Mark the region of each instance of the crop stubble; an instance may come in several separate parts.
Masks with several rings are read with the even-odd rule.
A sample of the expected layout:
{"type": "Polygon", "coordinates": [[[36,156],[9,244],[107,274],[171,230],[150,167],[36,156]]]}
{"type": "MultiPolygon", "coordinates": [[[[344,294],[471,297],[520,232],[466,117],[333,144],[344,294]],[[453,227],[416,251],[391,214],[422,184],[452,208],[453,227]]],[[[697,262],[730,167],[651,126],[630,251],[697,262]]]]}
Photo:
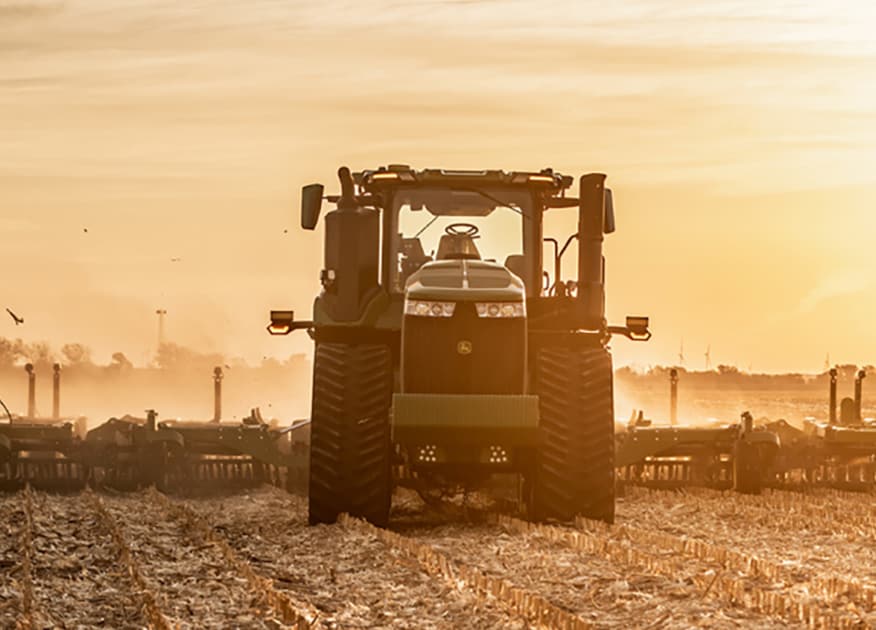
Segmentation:
{"type": "Polygon", "coordinates": [[[122,495],[51,495],[29,490],[0,498],[0,626],[53,625],[57,627],[121,627],[166,626],[263,628],[296,627],[426,627],[519,628],[537,625],[537,615],[601,628],[642,627],[757,627],[822,626],[876,628],[872,590],[875,586],[874,496],[823,492],[812,495],[773,492],[757,498],[700,490],[683,493],[632,491],[619,504],[619,524],[611,527],[580,520],[577,526],[534,526],[492,513],[492,522],[475,521],[477,512],[446,513],[409,502],[395,512],[393,532],[384,532],[349,519],[335,526],[307,527],[305,501],[269,487],[249,492],[199,498],[167,497],[152,491],[122,495]]]}
{"type": "Polygon", "coordinates": [[[309,602],[320,611],[320,622],[327,627],[359,628],[422,627],[447,628],[525,628],[527,623],[510,615],[499,603],[484,603],[468,592],[461,592],[423,572],[417,562],[391,549],[367,533],[338,525],[310,527],[306,526],[306,503],[269,487],[250,494],[218,500],[188,500],[186,504],[208,521],[258,573],[273,580],[275,588],[292,593],[296,599],[309,602]]]}

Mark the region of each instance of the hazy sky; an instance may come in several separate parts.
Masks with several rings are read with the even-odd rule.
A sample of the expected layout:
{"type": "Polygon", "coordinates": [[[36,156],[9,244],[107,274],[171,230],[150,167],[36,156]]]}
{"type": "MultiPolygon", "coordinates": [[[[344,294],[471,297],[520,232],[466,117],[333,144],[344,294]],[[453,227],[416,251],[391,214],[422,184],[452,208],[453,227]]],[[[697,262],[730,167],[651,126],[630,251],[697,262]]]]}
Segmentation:
{"type": "Polygon", "coordinates": [[[834,361],[876,363],[876,338],[871,331],[876,285],[872,261],[876,228],[876,5],[870,2],[510,1],[345,2],[110,0],[0,0],[0,212],[2,301],[26,318],[24,327],[0,319],[0,335],[88,343],[102,355],[121,349],[139,363],[155,348],[157,307],[167,308],[171,340],[257,359],[309,348],[306,336],[275,339],[263,332],[269,308],[289,306],[307,316],[321,265],[321,236],[297,230],[298,188],[317,179],[331,185],[337,165],[365,168],[397,161],[421,167],[536,169],[549,165],[564,172],[606,171],[615,190],[618,230],[607,247],[610,317],[619,322],[626,313],[651,314],[655,336],[649,344],[614,343],[618,363],[672,363],[683,337],[689,367],[702,367],[705,346],[711,344],[712,360],[762,370],[820,370],[828,351],[834,361]]]}

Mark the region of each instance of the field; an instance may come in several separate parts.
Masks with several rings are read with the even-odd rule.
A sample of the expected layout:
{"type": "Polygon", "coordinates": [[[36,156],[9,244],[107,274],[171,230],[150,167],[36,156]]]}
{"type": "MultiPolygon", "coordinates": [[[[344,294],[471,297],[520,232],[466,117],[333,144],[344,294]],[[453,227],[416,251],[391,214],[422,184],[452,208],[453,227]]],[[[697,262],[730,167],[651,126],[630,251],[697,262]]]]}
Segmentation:
{"type": "Polygon", "coordinates": [[[454,503],[427,507],[413,494],[396,497],[392,527],[385,531],[350,518],[331,526],[307,527],[305,500],[270,486],[250,491],[191,498],[167,496],[153,490],[128,494],[84,493],[57,495],[28,490],[2,497],[3,548],[0,552],[0,627],[225,628],[356,627],[516,628],[539,627],[596,628],[689,628],[876,627],[876,498],[821,490],[806,495],[775,491],[756,498],[702,490],[677,493],[631,489],[619,503],[619,518],[614,527],[582,520],[573,525],[534,525],[480,505],[454,503]]]}

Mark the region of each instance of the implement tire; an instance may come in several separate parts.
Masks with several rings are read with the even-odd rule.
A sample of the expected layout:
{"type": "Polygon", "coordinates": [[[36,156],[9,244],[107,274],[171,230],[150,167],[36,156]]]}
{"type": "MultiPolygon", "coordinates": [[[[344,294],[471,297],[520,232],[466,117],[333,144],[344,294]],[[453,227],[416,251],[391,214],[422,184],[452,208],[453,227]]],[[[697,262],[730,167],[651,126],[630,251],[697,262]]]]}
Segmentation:
{"type": "Polygon", "coordinates": [[[577,515],[610,523],[614,522],[615,500],[613,377],[611,354],[604,348],[582,348],[547,347],[541,350],[537,358],[537,391],[540,402],[540,437],[532,499],[533,515],[537,520],[571,521],[577,515]]]}
{"type": "Polygon", "coordinates": [[[393,370],[391,351],[385,345],[353,345],[341,343],[318,343],[315,354],[310,449],[309,496],[309,524],[333,523],[342,512],[362,518],[378,526],[385,526],[388,520],[392,491],[389,410],[391,405],[393,370]]]}

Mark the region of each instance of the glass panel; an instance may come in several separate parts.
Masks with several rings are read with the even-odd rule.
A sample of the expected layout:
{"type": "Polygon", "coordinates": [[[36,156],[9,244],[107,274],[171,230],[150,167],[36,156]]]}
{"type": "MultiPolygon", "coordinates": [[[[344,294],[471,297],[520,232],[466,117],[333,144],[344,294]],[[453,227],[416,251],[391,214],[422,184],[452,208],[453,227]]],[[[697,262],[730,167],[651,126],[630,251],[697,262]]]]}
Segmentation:
{"type": "Polygon", "coordinates": [[[418,188],[409,190],[400,190],[396,193],[390,219],[396,235],[387,259],[390,266],[390,287],[393,292],[402,292],[407,278],[423,264],[438,258],[478,258],[504,264],[507,256],[523,254],[522,225],[524,220],[531,220],[532,196],[525,191],[490,188],[483,188],[458,190],[445,188],[418,188]]]}

